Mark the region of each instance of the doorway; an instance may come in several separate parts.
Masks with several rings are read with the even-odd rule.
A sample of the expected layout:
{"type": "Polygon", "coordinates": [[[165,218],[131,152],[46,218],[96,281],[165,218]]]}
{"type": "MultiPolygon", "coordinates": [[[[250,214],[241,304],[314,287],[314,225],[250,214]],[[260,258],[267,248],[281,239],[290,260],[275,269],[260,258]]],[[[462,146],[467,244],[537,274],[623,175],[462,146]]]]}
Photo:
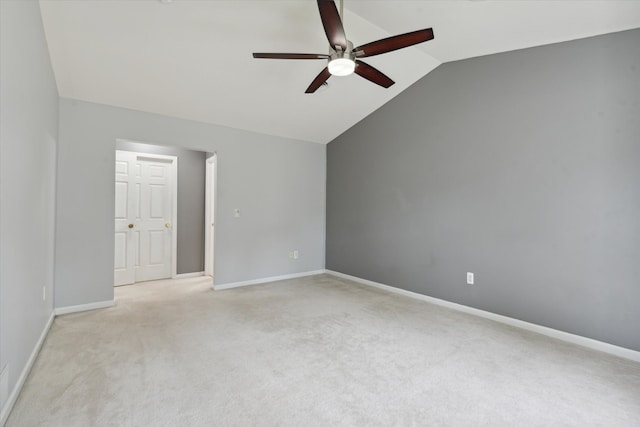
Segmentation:
{"type": "Polygon", "coordinates": [[[114,263],[114,287],[137,282],[169,278],[175,275],[176,271],[177,175],[177,157],[171,156],[116,150],[115,173],[115,240],[114,263]]]}
{"type": "Polygon", "coordinates": [[[214,277],[214,265],[215,217],[217,178],[217,154],[214,153],[211,157],[207,158],[206,164],[205,185],[205,249],[204,253],[205,259],[204,265],[205,267],[204,274],[208,276],[214,277]]]}

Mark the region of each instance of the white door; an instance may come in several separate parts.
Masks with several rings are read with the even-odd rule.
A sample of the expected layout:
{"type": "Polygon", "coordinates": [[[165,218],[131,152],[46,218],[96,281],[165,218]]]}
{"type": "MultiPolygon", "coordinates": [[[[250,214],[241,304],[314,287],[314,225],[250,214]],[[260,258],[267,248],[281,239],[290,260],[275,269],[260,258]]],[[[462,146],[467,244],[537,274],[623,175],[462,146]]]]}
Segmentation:
{"type": "Polygon", "coordinates": [[[174,197],[175,157],[150,155],[116,150],[116,180],[114,285],[120,285],[143,281],[169,278],[172,274],[174,197]]]}
{"type": "Polygon", "coordinates": [[[212,276],[214,275],[214,241],[215,219],[216,169],[217,154],[207,159],[206,163],[205,208],[205,275],[212,276]]]}

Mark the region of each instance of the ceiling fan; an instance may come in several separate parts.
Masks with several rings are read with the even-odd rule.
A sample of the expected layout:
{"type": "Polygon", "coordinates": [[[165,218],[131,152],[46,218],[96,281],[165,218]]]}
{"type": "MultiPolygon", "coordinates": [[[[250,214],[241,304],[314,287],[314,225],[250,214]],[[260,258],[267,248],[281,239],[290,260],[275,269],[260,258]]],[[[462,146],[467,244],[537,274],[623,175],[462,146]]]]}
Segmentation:
{"type": "MultiPolygon", "coordinates": [[[[383,87],[387,88],[396,83],[387,76],[375,68],[359,59],[382,54],[407,47],[433,39],[434,35],[431,28],[411,32],[382,39],[353,48],[353,42],[347,40],[343,26],[341,17],[333,0],[317,0],[320,15],[324,30],[330,45],[330,54],[289,53],[253,53],[253,58],[280,59],[328,59],[328,64],[313,81],[304,93],[313,93],[327,81],[331,75],[344,76],[355,73],[366,79],[383,87]]],[[[340,0],[340,8],[342,13],[342,0],[340,0]]]]}

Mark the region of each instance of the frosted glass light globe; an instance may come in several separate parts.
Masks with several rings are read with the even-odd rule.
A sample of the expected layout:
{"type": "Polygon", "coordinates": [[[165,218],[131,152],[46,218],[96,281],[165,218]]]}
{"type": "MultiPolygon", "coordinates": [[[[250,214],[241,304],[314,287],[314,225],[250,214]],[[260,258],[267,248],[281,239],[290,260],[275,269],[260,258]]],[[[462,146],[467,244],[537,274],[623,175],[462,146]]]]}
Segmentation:
{"type": "Polygon", "coordinates": [[[331,74],[337,76],[345,76],[349,75],[353,73],[355,69],[355,63],[353,60],[346,58],[339,58],[331,60],[328,64],[328,69],[331,74]]]}

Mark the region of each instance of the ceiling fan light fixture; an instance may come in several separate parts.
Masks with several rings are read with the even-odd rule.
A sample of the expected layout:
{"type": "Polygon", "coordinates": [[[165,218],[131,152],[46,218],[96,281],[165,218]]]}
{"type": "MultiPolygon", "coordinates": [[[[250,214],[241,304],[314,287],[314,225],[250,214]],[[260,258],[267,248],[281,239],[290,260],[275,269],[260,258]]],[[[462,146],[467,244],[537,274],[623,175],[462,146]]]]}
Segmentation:
{"type": "MultiPolygon", "coordinates": [[[[360,59],[390,52],[408,47],[430,40],[434,38],[433,29],[429,28],[380,39],[354,48],[352,42],[347,39],[343,28],[342,15],[338,10],[334,0],[317,0],[318,8],[323,28],[329,44],[329,54],[291,53],[253,53],[253,58],[288,59],[328,59],[328,63],[306,89],[305,94],[313,93],[322,87],[331,76],[346,76],[354,73],[384,88],[388,88],[395,84],[393,80],[372,66],[360,59]]],[[[344,9],[340,0],[340,10],[344,9]]]]}
{"type": "Polygon", "coordinates": [[[346,76],[354,73],[356,62],[351,59],[347,58],[335,58],[328,63],[328,69],[331,74],[335,76],[346,76]]]}

